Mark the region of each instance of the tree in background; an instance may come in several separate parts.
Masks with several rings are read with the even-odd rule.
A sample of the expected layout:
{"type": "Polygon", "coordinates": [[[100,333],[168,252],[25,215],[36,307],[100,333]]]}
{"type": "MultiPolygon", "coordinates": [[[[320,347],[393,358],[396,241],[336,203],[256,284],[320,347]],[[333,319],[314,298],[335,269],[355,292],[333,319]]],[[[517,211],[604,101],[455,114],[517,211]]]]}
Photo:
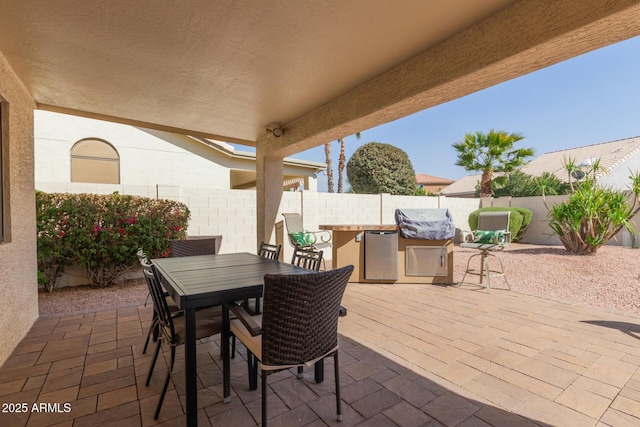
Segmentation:
{"type": "MultiPolygon", "coordinates": [[[[548,195],[560,195],[567,194],[570,189],[569,183],[562,181],[554,175],[548,172],[543,173],[540,177],[535,177],[520,171],[516,171],[507,175],[506,180],[503,186],[499,187],[492,180],[492,188],[495,197],[523,197],[540,196],[544,193],[548,195]]],[[[476,198],[480,193],[480,184],[476,188],[476,198]]]]}
{"type": "MultiPolygon", "coordinates": [[[[343,193],[344,191],[343,181],[345,164],[346,160],[345,155],[345,140],[346,139],[342,138],[338,141],[341,143],[341,149],[339,157],[338,170],[338,193],[343,193]]],[[[361,134],[359,132],[355,134],[358,141],[361,137],[361,134]]]]}
{"type": "Polygon", "coordinates": [[[534,150],[530,148],[515,149],[514,144],[524,138],[521,134],[502,131],[496,131],[492,129],[487,133],[478,132],[465,134],[464,139],[452,145],[458,153],[458,160],[455,164],[463,167],[468,171],[481,172],[480,197],[488,197],[493,196],[492,183],[495,179],[497,186],[504,185],[507,176],[494,177],[494,173],[511,173],[526,163],[525,159],[534,155],[534,150]]]}
{"type": "Polygon", "coordinates": [[[551,173],[545,171],[541,176],[535,178],[538,190],[535,194],[541,196],[545,194],[550,195],[562,195],[569,194],[571,190],[571,184],[561,180],[551,173]]]}
{"type": "Polygon", "coordinates": [[[332,166],[331,149],[331,142],[327,142],[329,143],[325,143],[325,152],[327,168],[328,191],[330,193],[334,193],[333,172],[332,166]]]}
{"type": "Polygon", "coordinates": [[[370,142],[359,147],[347,163],[347,177],[355,193],[368,194],[389,193],[395,195],[414,195],[417,186],[414,169],[406,153],[402,150],[389,144],[374,142],[370,142]]]}

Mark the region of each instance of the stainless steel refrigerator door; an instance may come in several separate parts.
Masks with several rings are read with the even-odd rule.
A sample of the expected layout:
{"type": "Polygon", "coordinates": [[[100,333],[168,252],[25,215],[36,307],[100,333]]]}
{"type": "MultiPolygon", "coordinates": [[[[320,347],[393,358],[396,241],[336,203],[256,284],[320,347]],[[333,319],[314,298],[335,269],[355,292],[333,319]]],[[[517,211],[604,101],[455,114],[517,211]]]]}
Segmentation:
{"type": "Polygon", "coordinates": [[[365,247],[364,251],[365,261],[365,273],[364,278],[368,280],[383,280],[394,281],[398,279],[398,235],[397,231],[370,231],[365,231],[365,247]]]}

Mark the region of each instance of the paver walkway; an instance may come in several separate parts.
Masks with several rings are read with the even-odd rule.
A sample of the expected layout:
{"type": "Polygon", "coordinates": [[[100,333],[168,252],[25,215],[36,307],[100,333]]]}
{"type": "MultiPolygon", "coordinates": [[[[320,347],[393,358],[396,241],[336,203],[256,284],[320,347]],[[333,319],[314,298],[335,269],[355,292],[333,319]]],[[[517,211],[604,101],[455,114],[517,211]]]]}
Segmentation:
{"type": "MultiPolygon", "coordinates": [[[[327,359],[325,383],[315,384],[312,369],[307,369],[303,380],[296,379],[293,372],[286,371],[269,377],[271,426],[374,426],[640,426],[640,318],[597,309],[572,305],[496,289],[491,294],[468,287],[349,284],[343,303],[349,310],[348,316],[340,319],[342,392],[344,421],[336,423],[331,360],[327,359]]],[[[89,426],[106,425],[119,426],[154,425],[152,416],[167,364],[159,361],[150,387],[143,386],[151,351],[141,355],[142,346],[151,315],[151,307],[133,306],[114,310],[40,319],[0,371],[0,403],[28,403],[27,413],[0,413],[0,426],[89,426]],[[33,403],[69,403],[71,412],[41,413],[31,411],[33,403]]],[[[218,336],[198,344],[200,425],[254,426],[260,415],[260,391],[249,391],[243,348],[232,364],[233,400],[228,404],[223,404],[218,336]]],[[[183,425],[183,365],[179,355],[174,378],[157,423],[164,425],[183,425]]]]}

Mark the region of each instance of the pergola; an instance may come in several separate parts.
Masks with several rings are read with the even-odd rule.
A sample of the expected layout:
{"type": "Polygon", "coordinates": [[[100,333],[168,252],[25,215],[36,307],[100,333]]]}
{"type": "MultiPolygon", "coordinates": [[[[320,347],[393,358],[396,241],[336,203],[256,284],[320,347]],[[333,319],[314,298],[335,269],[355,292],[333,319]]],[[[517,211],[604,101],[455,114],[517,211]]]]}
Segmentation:
{"type": "MultiPolygon", "coordinates": [[[[330,0],[318,2],[293,0],[252,1],[218,0],[108,2],[97,0],[68,0],[53,2],[5,0],[0,7],[0,99],[2,103],[4,244],[0,244],[1,272],[14,302],[30,307],[22,315],[26,326],[3,337],[9,352],[37,317],[37,299],[32,291],[17,290],[35,286],[35,261],[16,269],[24,255],[35,257],[33,214],[33,179],[21,179],[25,171],[33,170],[33,119],[28,117],[28,110],[44,109],[254,146],[257,154],[257,186],[258,240],[269,240],[282,193],[284,157],[474,92],[558,62],[640,34],[640,3],[634,0],[520,0],[402,0],[330,0]]],[[[0,324],[21,309],[0,305],[0,324]]],[[[1,352],[0,363],[9,355],[1,352]]]]}

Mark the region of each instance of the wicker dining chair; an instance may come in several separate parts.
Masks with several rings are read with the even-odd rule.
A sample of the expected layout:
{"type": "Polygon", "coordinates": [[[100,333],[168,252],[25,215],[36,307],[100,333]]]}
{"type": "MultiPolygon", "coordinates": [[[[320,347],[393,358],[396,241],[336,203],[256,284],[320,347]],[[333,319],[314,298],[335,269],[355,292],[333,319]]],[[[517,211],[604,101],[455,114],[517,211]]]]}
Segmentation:
{"type": "Polygon", "coordinates": [[[335,375],[337,420],[342,420],[341,407],[338,350],[338,318],[340,303],[354,267],[350,265],[334,270],[307,274],[281,275],[267,274],[264,278],[263,314],[258,316],[250,316],[239,304],[228,304],[229,308],[238,318],[231,321],[231,331],[247,348],[250,389],[257,389],[258,364],[260,366],[262,387],[262,425],[267,426],[267,378],[269,374],[300,366],[311,365],[333,354],[335,375]]]}
{"type": "MultiPolygon", "coordinates": [[[[321,250],[317,250],[313,248],[295,248],[291,263],[291,264],[299,266],[316,272],[320,271],[320,266],[323,261],[323,253],[321,250]]],[[[315,375],[316,381],[320,382],[324,375],[324,366],[323,361],[318,361],[315,366],[315,375]]],[[[339,309],[339,316],[344,317],[347,313],[347,309],[341,305],[339,309]]],[[[298,378],[303,378],[304,367],[300,366],[298,368],[298,378]]]]}
{"type": "Polygon", "coordinates": [[[172,257],[177,257],[201,255],[214,255],[218,253],[221,236],[194,236],[187,239],[170,239],[169,243],[172,257]]]}
{"type": "MultiPolygon", "coordinates": [[[[185,324],[183,311],[172,312],[169,308],[164,294],[164,290],[157,278],[154,266],[145,260],[141,261],[144,276],[150,288],[157,317],[156,321],[158,332],[156,348],[150,364],[145,386],[149,385],[163,340],[169,345],[171,354],[166,376],[162,391],[160,395],[154,416],[154,420],[158,418],[175,363],[176,347],[185,343],[185,324]]],[[[218,305],[205,309],[196,312],[196,340],[220,333],[223,327],[222,306],[218,305]]]]}

